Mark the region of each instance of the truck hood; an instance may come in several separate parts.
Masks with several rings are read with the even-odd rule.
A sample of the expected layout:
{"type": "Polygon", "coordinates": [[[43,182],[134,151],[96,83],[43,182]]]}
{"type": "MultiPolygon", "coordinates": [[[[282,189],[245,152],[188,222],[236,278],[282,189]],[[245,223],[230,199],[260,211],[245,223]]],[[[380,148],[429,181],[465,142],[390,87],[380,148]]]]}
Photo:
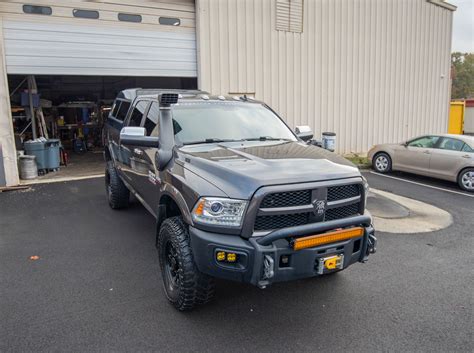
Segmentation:
{"type": "Polygon", "coordinates": [[[200,176],[220,189],[231,198],[244,199],[249,199],[257,189],[264,186],[310,182],[355,177],[360,176],[359,170],[350,162],[341,156],[318,147],[298,142],[276,141],[258,141],[256,142],[234,142],[218,144],[189,145],[178,149],[178,161],[187,169],[200,176]]]}

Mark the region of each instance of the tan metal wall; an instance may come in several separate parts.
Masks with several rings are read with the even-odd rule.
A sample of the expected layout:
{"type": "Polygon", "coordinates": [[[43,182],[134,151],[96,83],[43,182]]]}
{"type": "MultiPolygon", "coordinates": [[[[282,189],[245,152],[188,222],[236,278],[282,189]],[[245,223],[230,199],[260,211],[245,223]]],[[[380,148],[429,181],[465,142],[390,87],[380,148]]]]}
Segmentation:
{"type": "Polygon", "coordinates": [[[401,141],[412,136],[428,132],[439,133],[447,130],[450,88],[450,56],[452,25],[452,11],[437,0],[304,0],[303,33],[275,31],[275,0],[197,0],[196,16],[198,43],[198,73],[200,88],[215,93],[250,93],[269,104],[284,117],[291,127],[298,125],[311,125],[317,137],[326,130],[338,133],[338,151],[342,153],[365,152],[375,143],[401,141]]]}

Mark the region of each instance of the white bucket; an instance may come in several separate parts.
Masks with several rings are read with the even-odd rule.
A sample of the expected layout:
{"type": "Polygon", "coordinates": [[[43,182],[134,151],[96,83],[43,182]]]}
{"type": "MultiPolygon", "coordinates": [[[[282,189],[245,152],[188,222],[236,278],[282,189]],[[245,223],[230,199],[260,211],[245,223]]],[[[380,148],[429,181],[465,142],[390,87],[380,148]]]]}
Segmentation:
{"type": "Polygon", "coordinates": [[[29,155],[19,156],[20,176],[20,178],[24,180],[33,179],[35,179],[38,175],[38,171],[36,163],[36,157],[34,156],[29,155]]]}
{"type": "Polygon", "coordinates": [[[335,151],[336,139],[336,134],[332,132],[323,132],[322,135],[322,140],[323,148],[333,152],[335,151]]]}

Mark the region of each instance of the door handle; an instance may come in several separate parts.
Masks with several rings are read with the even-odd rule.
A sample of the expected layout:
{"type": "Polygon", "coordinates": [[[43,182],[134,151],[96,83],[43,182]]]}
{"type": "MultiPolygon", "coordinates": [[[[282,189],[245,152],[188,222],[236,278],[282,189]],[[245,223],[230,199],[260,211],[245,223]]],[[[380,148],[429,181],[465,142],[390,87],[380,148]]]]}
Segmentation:
{"type": "Polygon", "coordinates": [[[472,157],[469,155],[463,155],[462,158],[465,158],[468,159],[472,157]]]}
{"type": "Polygon", "coordinates": [[[422,152],[425,154],[431,154],[431,152],[426,150],[427,151],[422,152]]]}
{"type": "Polygon", "coordinates": [[[136,148],[134,149],[134,153],[138,155],[142,155],[143,153],[144,152],[140,149],[136,148]]]}

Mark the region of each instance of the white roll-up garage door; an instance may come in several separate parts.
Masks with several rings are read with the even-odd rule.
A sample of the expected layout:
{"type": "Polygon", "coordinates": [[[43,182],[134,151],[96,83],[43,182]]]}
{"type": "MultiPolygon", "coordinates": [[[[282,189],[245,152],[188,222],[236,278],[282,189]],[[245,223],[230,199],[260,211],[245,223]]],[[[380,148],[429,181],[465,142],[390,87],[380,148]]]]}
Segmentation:
{"type": "Polygon", "coordinates": [[[51,16],[17,15],[12,17],[4,16],[3,29],[7,74],[64,75],[76,75],[172,77],[197,77],[195,28],[183,28],[158,25],[158,17],[149,19],[157,25],[143,24],[132,25],[116,21],[96,21],[73,18],[67,19],[63,17],[58,19],[51,16]]]}

